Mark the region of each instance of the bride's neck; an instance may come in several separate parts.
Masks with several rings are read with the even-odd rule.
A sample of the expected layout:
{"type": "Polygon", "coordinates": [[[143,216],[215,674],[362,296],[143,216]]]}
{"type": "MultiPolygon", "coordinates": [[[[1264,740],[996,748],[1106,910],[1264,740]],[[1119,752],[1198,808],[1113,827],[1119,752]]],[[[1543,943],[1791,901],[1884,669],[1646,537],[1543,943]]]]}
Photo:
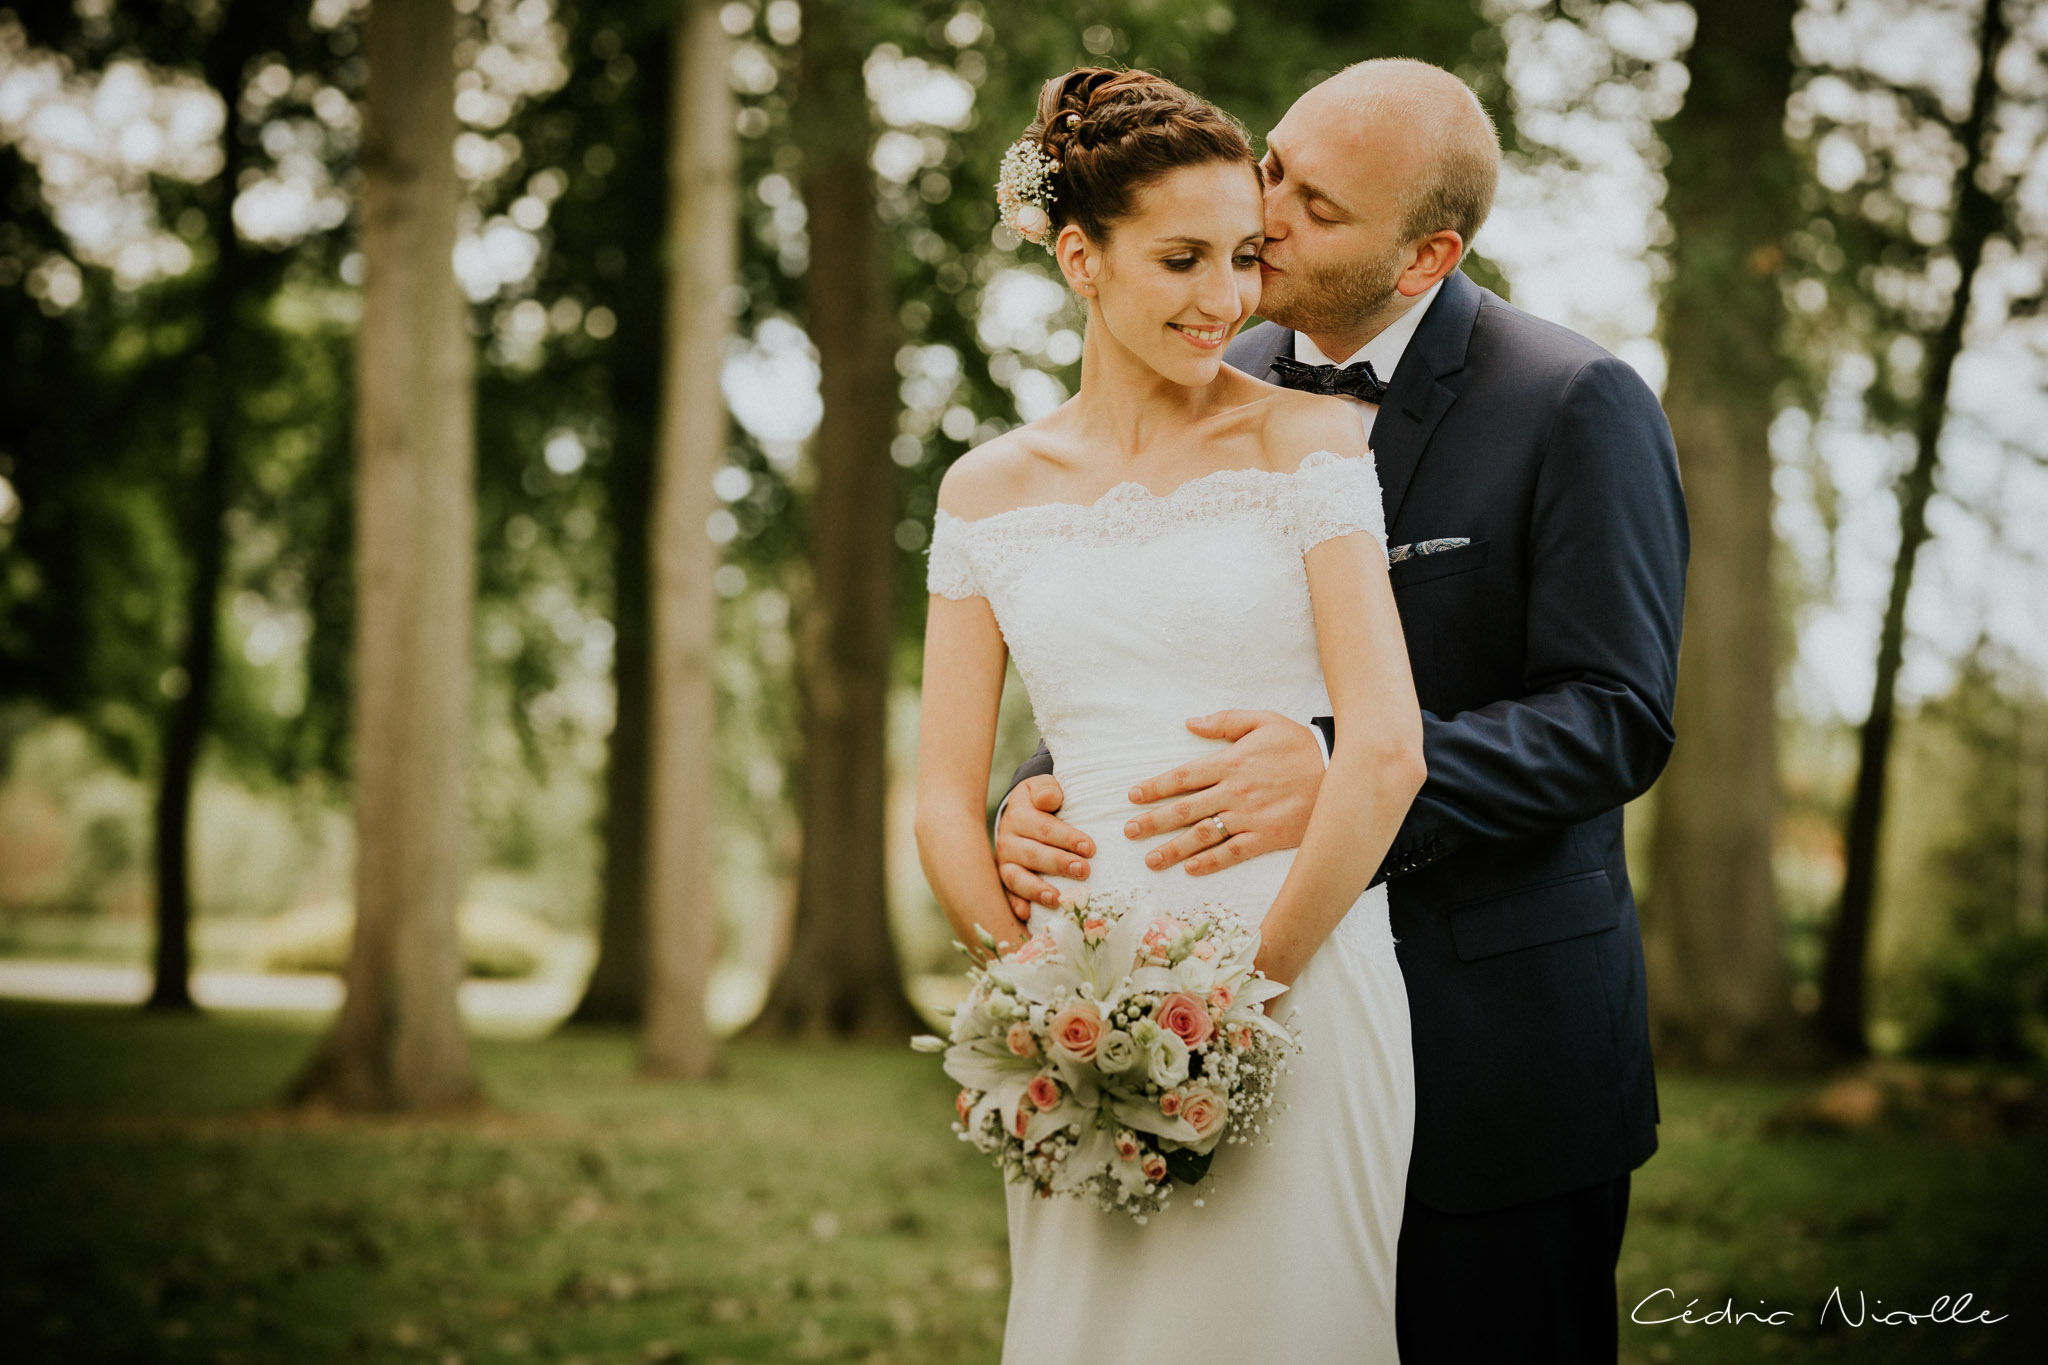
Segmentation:
{"type": "Polygon", "coordinates": [[[1194,387],[1171,381],[1109,336],[1105,327],[1090,325],[1085,335],[1079,388],[1074,405],[1074,419],[1095,445],[1108,447],[1127,459],[1140,456],[1159,442],[1193,425],[1214,410],[1216,382],[1194,387]]]}

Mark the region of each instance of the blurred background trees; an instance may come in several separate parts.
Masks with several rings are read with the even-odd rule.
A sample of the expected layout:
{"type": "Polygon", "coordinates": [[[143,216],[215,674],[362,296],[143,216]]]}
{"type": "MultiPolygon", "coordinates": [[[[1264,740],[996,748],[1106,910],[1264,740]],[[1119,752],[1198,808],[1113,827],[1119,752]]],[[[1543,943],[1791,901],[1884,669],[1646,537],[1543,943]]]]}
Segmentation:
{"type": "MultiPolygon", "coordinates": [[[[1467,269],[1635,362],[1666,395],[1694,508],[1695,559],[1673,771],[1630,818],[1664,1056],[1730,1068],[1782,1063],[1825,1017],[1835,1045],[2035,1056],[2043,1042],[2048,835],[2043,400],[2044,5],[2006,0],[1988,65],[1982,0],[1768,0],[1701,13],[1662,0],[1294,5],[1277,14],[1210,0],[1113,0],[1058,12],[1007,0],[454,0],[447,144],[453,271],[475,377],[439,406],[446,458],[474,432],[466,497],[408,534],[357,490],[358,343],[373,335],[375,161],[364,156],[368,5],[78,1],[0,8],[0,402],[0,952],[154,960],[155,1000],[182,1004],[192,967],[344,966],[367,887],[348,811],[370,799],[377,759],[350,721],[379,707],[352,625],[396,535],[439,553],[442,636],[474,672],[473,700],[427,728],[468,753],[465,791],[434,806],[470,849],[448,908],[469,973],[525,975],[541,1022],[642,1023],[676,1041],[678,1017],[799,1037],[903,1032],[954,962],[905,842],[924,556],[939,476],[958,453],[1072,392],[1081,322],[1044,259],[997,227],[988,184],[1045,78],[1083,60],[1164,70],[1264,129],[1318,76],[1361,57],[1403,52],[1458,70],[1494,108],[1511,153],[1498,210],[1467,269]],[[654,923],[676,926],[675,952],[649,955],[654,923]]],[[[1012,695],[999,762],[1030,747],[1029,716],[1012,695]]]]}
{"type": "Polygon", "coordinates": [[[1654,1043],[1660,1060],[1724,1067],[1787,1052],[1797,1043],[1777,920],[1772,836],[1777,814],[1777,641],[1769,429],[1781,402],[1783,303],[1777,279],[1796,200],[1796,163],[1781,126],[1792,83],[1794,0],[1758,0],[1702,8],[1686,58],[1688,82],[1682,106],[1662,131],[1668,154],[1666,207],[1675,236],[1661,322],[1671,370],[1663,398],[1677,444],[1691,534],[1674,752],[1658,787],[1651,880],[1656,896],[1645,934],[1654,1043]]]}

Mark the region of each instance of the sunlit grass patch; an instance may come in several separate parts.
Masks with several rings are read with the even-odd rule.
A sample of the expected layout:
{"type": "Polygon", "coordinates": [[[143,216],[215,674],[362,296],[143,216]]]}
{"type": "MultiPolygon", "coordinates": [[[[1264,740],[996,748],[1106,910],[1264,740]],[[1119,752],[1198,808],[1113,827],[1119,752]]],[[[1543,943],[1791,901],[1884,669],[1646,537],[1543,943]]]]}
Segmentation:
{"type": "Polygon", "coordinates": [[[589,1359],[990,1361],[997,1355],[1006,1280],[1002,1202],[992,1174],[949,1133],[950,1089],[925,1057],[873,1048],[806,1050],[734,1046],[724,1079],[679,1087],[639,1081],[629,1039],[597,1035],[479,1046],[493,1112],[468,1120],[314,1118],[261,1111],[316,1039],[303,1026],[243,1020],[159,1020],[124,1011],[0,1006],[0,1064],[6,1072],[0,1176],[0,1333],[39,1360],[589,1359]]]}
{"type": "MultiPolygon", "coordinates": [[[[0,1337],[9,1361],[397,1361],[776,1362],[806,1360],[962,1365],[997,1359],[1007,1280],[1002,1199],[993,1173],[950,1133],[951,1093],[933,1061],[904,1049],[731,1046],[722,1079],[679,1086],[639,1080],[630,1038],[605,1033],[478,1043],[491,1109],[469,1118],[424,1120],[294,1115],[267,1107],[318,1039],[306,1017],[162,1019],[125,1009],[0,1004],[0,1337]]],[[[2037,1289],[2048,1280],[2048,1140],[1881,1126],[1847,1134],[1780,1132],[1771,1125],[1800,1085],[1664,1076],[1662,1151],[1638,1174],[1619,1278],[1624,1311],[1666,1286],[1645,1317],[1720,1308],[1793,1310],[1784,1325],[1622,1325],[1625,1362],[2026,1361],[2048,1358],[2037,1289]],[[1962,1291],[2008,1321],[1995,1325],[1817,1326],[1819,1307],[1834,1286],[1916,1312],[1962,1291]]]]}

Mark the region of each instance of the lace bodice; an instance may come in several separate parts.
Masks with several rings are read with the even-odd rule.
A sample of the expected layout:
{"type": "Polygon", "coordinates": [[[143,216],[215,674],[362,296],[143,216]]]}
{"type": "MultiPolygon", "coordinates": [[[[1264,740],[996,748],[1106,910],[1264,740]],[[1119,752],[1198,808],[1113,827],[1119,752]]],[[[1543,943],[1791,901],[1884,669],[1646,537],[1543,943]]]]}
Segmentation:
{"type": "Polygon", "coordinates": [[[968,522],[940,510],[930,551],[929,588],[947,597],[984,596],[989,602],[1032,700],[1036,719],[1065,781],[1071,761],[1114,752],[1141,738],[1188,737],[1185,719],[1226,708],[1274,709],[1303,719],[1329,710],[1316,646],[1303,555],[1322,540],[1365,530],[1384,544],[1384,516],[1372,459],[1314,452],[1292,473],[1236,468],[1193,479],[1161,496],[1136,483],[1121,483],[1092,504],[1035,504],[968,522]]]}

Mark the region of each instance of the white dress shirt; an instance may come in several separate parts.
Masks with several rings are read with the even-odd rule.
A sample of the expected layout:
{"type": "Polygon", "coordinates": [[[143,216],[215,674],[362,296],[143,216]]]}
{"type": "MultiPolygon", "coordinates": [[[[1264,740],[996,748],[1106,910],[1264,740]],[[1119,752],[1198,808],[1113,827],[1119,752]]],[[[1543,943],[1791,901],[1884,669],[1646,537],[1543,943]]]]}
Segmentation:
{"type": "MultiPolygon", "coordinates": [[[[1346,368],[1370,362],[1376,375],[1383,383],[1390,382],[1395,370],[1427,311],[1442,288],[1441,279],[1395,321],[1367,342],[1339,366],[1346,368]]],[[[1301,363],[1318,365],[1337,364],[1324,354],[1306,334],[1296,331],[1293,337],[1293,358],[1301,363]]],[[[1369,442],[1379,405],[1352,397],[1367,414],[1366,425],[1369,442]]]]}

